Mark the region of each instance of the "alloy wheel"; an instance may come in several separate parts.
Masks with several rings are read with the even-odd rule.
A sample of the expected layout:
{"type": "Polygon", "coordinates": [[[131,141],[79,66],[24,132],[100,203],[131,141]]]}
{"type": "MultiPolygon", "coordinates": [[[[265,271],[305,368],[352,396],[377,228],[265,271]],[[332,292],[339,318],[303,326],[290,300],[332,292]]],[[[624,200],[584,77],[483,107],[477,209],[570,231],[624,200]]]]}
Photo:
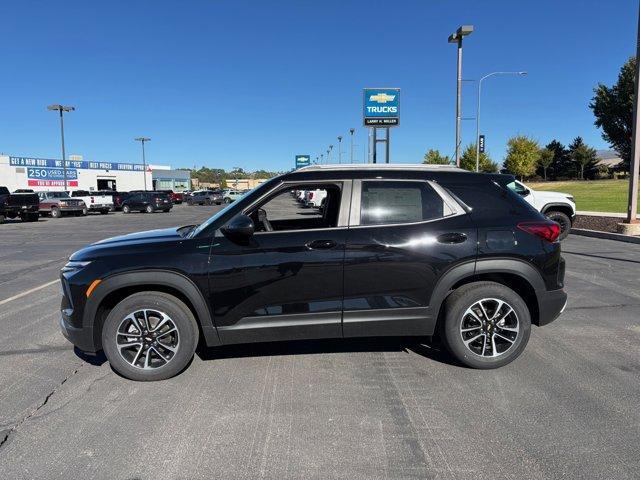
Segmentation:
{"type": "Polygon", "coordinates": [[[483,357],[497,357],[509,351],[516,342],[520,331],[518,317],[513,307],[503,300],[492,298],[484,298],[471,305],[463,314],[460,324],[460,334],[464,344],[473,354],[483,357]]]}
{"type": "Polygon", "coordinates": [[[126,362],[134,367],[147,370],[163,367],[173,359],[178,351],[179,345],[179,333],[175,323],[165,312],[149,309],[134,311],[126,316],[121,322],[117,330],[116,346],[121,356],[126,362]]]}

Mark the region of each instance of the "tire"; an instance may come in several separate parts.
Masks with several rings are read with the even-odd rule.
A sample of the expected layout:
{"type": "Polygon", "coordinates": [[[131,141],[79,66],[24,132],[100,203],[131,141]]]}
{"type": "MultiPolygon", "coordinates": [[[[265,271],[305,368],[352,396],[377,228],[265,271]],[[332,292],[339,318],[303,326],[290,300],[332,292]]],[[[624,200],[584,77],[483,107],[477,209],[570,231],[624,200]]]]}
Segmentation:
{"type": "Polygon", "coordinates": [[[51,210],[51,217],[56,219],[61,217],[61,212],[58,208],[52,207],[51,210]]]}
{"type": "Polygon", "coordinates": [[[453,292],[446,300],[441,334],[443,342],[454,357],[466,366],[479,369],[491,369],[501,367],[515,360],[525,348],[529,339],[531,327],[531,318],[529,310],[525,302],[516,292],[501,284],[493,282],[477,282],[464,285],[453,292]],[[500,326],[488,322],[486,327],[482,326],[481,318],[498,314],[503,316],[505,322],[500,326]],[[482,310],[476,310],[477,306],[481,300],[486,313],[482,316],[482,310]],[[478,312],[477,316],[468,313],[472,307],[478,312]],[[498,354],[493,357],[493,344],[498,354]],[[493,342],[485,343],[488,338],[493,338],[493,342]],[[498,310],[499,302],[505,302],[498,310]],[[470,346],[465,345],[464,337],[470,346]],[[513,310],[509,314],[508,306],[513,310]],[[469,330],[462,333],[463,328],[469,330]],[[473,338],[477,339],[469,342],[473,338]]]}
{"type": "Polygon", "coordinates": [[[39,213],[28,213],[26,216],[26,221],[29,222],[35,222],[39,221],[39,213]]]}
{"type": "Polygon", "coordinates": [[[86,216],[88,214],[88,210],[85,206],[80,213],[79,214],[79,215],[86,216]]]}
{"type": "Polygon", "coordinates": [[[231,203],[231,199],[229,197],[225,197],[227,198],[224,198],[224,202],[225,204],[229,204],[231,203]]]}
{"type": "Polygon", "coordinates": [[[5,221],[6,217],[4,215],[0,215],[0,224],[3,224],[5,221]]]}
{"type": "Polygon", "coordinates": [[[207,198],[204,203],[205,205],[210,206],[212,203],[211,199],[209,199],[207,198]]]}
{"type": "Polygon", "coordinates": [[[565,213],[558,211],[549,211],[544,214],[548,219],[553,221],[559,224],[561,228],[561,232],[558,238],[558,240],[562,241],[569,235],[571,228],[572,223],[570,218],[565,213]]]}
{"type": "MultiPolygon", "coordinates": [[[[105,321],[101,334],[103,350],[113,369],[126,378],[138,381],[152,381],[168,379],[180,373],[189,363],[193,357],[198,342],[199,332],[196,321],[191,311],[182,301],[171,295],[161,292],[147,291],[133,294],[120,302],[110,311],[105,321]],[[166,327],[160,327],[160,332],[167,327],[171,328],[171,321],[178,335],[166,333],[162,341],[154,339],[151,329],[148,334],[139,337],[135,325],[126,319],[132,314],[144,310],[157,312],[169,318],[166,327]],[[131,348],[118,348],[117,341],[135,343],[131,348]],[[138,352],[137,338],[147,338],[140,344],[140,357],[136,359],[135,356],[138,352]],[[163,343],[176,348],[175,353],[168,349],[161,347],[163,343]],[[131,336],[117,335],[119,330],[132,333],[131,336]],[[167,360],[160,356],[160,352],[171,357],[167,360]],[[150,368],[144,368],[148,357],[150,368]],[[149,345],[145,350],[142,345],[149,345]],[[136,364],[131,364],[134,359],[136,364]]],[[[150,316],[151,326],[155,326],[153,318],[157,318],[155,325],[159,324],[160,315],[150,316]]]]}
{"type": "Polygon", "coordinates": [[[170,211],[170,209],[164,209],[163,212],[165,213],[169,213],[170,211]]]}
{"type": "Polygon", "coordinates": [[[130,206],[128,205],[124,205],[122,208],[122,212],[125,214],[129,214],[131,211],[130,206]]]}
{"type": "Polygon", "coordinates": [[[147,213],[154,213],[155,211],[154,207],[151,205],[147,205],[144,211],[147,213]]]}
{"type": "Polygon", "coordinates": [[[101,209],[100,214],[104,215],[109,213],[109,210],[102,210],[101,209]]]}

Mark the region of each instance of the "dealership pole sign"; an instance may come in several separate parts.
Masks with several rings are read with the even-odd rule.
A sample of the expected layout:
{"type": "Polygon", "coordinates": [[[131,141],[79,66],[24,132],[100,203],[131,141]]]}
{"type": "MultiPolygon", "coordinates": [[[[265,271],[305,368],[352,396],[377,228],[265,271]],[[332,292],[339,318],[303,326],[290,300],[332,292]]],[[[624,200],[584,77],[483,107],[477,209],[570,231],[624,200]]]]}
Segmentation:
{"type": "Polygon", "coordinates": [[[296,155],[295,158],[295,167],[296,169],[308,166],[310,165],[310,155],[296,155]]]}
{"type": "Polygon", "coordinates": [[[385,128],[398,126],[400,122],[400,88],[365,88],[363,91],[363,118],[365,127],[380,127],[385,128]]]}

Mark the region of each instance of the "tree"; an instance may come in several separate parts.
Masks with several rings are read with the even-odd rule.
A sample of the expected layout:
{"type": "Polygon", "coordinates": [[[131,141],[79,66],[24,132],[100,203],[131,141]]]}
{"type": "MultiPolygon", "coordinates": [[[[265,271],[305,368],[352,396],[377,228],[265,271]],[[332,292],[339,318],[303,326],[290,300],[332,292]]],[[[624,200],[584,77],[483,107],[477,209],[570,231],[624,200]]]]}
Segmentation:
{"type": "Polygon", "coordinates": [[[424,156],[423,164],[444,165],[451,164],[451,158],[446,155],[442,155],[439,150],[435,149],[429,149],[427,153],[424,156]]]}
{"type": "MultiPolygon", "coordinates": [[[[465,148],[460,159],[460,167],[470,171],[475,171],[476,167],[476,143],[471,143],[465,148]]],[[[497,163],[493,162],[487,153],[485,152],[479,154],[479,172],[494,173],[498,172],[498,167],[497,163]]]]}
{"type": "Polygon", "coordinates": [[[623,160],[624,167],[628,169],[631,157],[631,152],[634,94],[634,82],[636,63],[636,58],[632,57],[621,67],[617,82],[611,88],[601,83],[593,90],[595,94],[589,106],[593,111],[596,118],[595,125],[602,130],[602,137],[613,147],[623,160]]]}
{"type": "Polygon", "coordinates": [[[582,138],[577,136],[569,147],[569,155],[572,160],[580,170],[580,179],[584,181],[584,172],[586,167],[590,170],[595,168],[598,160],[596,150],[585,144],[582,138]]]}
{"type": "Polygon", "coordinates": [[[547,179],[547,169],[550,167],[554,160],[554,151],[547,148],[543,148],[545,149],[540,150],[540,154],[538,162],[539,166],[543,169],[543,175],[545,182],[547,179]]]}
{"type": "Polygon", "coordinates": [[[535,173],[540,155],[540,149],[538,143],[534,140],[526,136],[520,135],[509,139],[507,144],[508,148],[504,164],[508,171],[521,178],[530,176],[535,173]]]}
{"type": "Polygon", "coordinates": [[[550,167],[549,171],[551,179],[556,180],[560,178],[567,178],[572,177],[574,172],[573,163],[569,157],[568,151],[562,143],[554,139],[544,148],[552,151],[554,155],[553,161],[550,167]]]}

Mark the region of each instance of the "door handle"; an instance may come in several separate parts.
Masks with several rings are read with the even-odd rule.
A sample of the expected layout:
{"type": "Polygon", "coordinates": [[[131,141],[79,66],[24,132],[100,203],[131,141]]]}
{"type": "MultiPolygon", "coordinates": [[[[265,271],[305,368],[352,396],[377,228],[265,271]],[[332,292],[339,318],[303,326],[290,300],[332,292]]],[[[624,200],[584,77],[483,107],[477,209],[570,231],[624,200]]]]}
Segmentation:
{"type": "Polygon", "coordinates": [[[316,241],[311,241],[305,244],[305,247],[310,250],[326,249],[330,249],[334,248],[337,244],[334,240],[314,240],[316,241]]]}
{"type": "Polygon", "coordinates": [[[466,241],[467,237],[465,234],[461,233],[453,232],[445,233],[438,236],[437,239],[438,242],[444,244],[453,244],[462,243],[466,241]]]}

